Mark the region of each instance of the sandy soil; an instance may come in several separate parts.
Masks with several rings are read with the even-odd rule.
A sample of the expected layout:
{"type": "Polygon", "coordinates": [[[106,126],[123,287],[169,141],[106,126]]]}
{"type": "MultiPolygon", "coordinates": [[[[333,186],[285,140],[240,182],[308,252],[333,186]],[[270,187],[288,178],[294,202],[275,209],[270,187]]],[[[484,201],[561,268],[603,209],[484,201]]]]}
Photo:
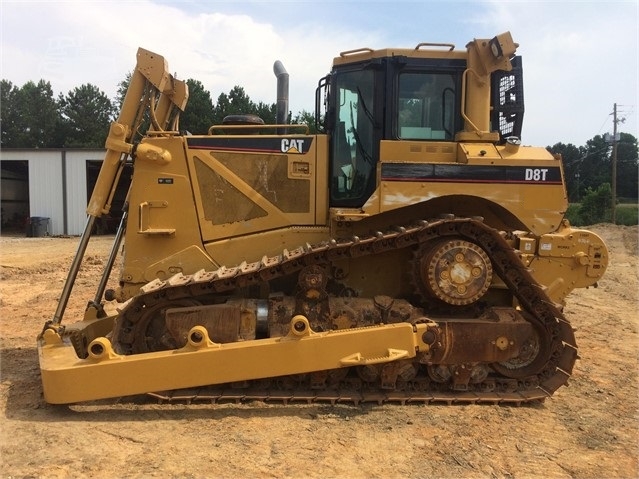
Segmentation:
{"type": "MultiPolygon", "coordinates": [[[[639,476],[638,359],[639,344],[637,228],[600,225],[590,228],[604,237],[611,251],[611,266],[598,288],[574,292],[565,313],[575,326],[580,356],[569,388],[562,388],[544,404],[524,407],[419,405],[276,405],[263,403],[211,405],[110,404],[104,405],[49,406],[42,398],[35,340],[45,321],[52,317],[78,238],[0,238],[0,355],[1,365],[0,410],[1,458],[0,473],[4,478],[147,477],[469,477],[634,478],[639,476]]],[[[65,317],[69,321],[80,317],[87,301],[93,297],[95,279],[108,253],[110,238],[99,237],[92,241],[65,317]]]]}

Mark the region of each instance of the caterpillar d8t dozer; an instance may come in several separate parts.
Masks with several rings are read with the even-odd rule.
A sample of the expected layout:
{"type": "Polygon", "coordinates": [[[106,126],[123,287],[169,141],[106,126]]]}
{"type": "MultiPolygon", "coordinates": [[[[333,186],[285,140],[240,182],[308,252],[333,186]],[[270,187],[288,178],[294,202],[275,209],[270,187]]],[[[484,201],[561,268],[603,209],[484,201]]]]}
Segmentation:
{"type": "Polygon", "coordinates": [[[278,77],[278,120],[272,126],[251,115],[233,115],[201,136],[179,131],[178,117],[189,99],[186,84],[169,75],[164,58],[141,48],[118,121],[109,128],[106,156],[88,207],[88,220],[57,309],[37,339],[45,401],[63,403],[145,394],[169,401],[224,400],[524,403],[546,399],[569,380],[577,355],[576,337],[562,313],[565,299],[572,289],[596,284],[608,265],[606,245],[592,232],[572,228],[564,218],[567,202],[561,159],[540,148],[520,145],[523,109],[522,63],[509,32],[490,39],[475,39],[462,51],[449,44],[422,43],[411,49],[358,49],[341,53],[316,89],[315,134],[305,125],[286,124],[288,75],[279,61],[273,67],[278,77]],[[105,269],[83,319],[67,325],[61,320],[96,219],[108,213],[123,167],[132,162],[133,171],[122,222],[105,269]],[[120,249],[122,266],[117,289],[106,288],[120,249]]]}

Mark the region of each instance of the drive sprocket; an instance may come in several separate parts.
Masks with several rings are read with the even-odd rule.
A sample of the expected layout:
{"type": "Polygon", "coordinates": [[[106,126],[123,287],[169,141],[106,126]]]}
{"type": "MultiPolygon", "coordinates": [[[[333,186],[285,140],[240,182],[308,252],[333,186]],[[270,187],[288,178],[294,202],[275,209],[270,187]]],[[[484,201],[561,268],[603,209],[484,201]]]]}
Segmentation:
{"type": "Polygon", "coordinates": [[[461,306],[472,304],[482,298],[490,286],[493,275],[493,269],[490,259],[485,251],[475,243],[459,238],[447,238],[439,241],[429,242],[420,246],[416,252],[413,264],[413,272],[418,293],[426,298],[434,297],[450,305],[461,306]]]}

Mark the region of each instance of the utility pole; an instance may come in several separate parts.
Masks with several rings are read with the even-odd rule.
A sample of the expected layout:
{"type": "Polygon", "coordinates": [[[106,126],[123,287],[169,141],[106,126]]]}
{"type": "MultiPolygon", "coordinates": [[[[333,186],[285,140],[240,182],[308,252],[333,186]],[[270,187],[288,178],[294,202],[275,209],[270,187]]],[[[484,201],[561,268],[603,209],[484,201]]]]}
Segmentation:
{"type": "Polygon", "coordinates": [[[612,223],[616,225],[616,195],[617,173],[617,125],[618,121],[617,116],[617,105],[618,104],[614,103],[613,114],[613,128],[612,149],[612,179],[611,183],[612,197],[612,223]]]}
{"type": "Polygon", "coordinates": [[[619,142],[618,123],[625,123],[625,117],[618,118],[618,107],[617,103],[614,103],[613,110],[613,131],[612,140],[607,140],[612,142],[612,151],[611,162],[612,168],[611,189],[612,223],[616,225],[616,211],[617,189],[617,147],[619,142]]]}

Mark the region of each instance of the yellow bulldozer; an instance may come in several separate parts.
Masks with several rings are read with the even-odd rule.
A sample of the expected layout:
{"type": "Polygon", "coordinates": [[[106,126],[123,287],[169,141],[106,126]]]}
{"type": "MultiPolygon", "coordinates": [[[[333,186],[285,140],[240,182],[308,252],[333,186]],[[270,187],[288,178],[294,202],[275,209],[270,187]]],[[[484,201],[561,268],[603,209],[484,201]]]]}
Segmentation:
{"type": "Polygon", "coordinates": [[[187,106],[188,86],[171,75],[163,57],[141,48],[118,119],[110,126],[105,158],[87,209],[88,220],[53,319],[47,322],[37,340],[45,401],[60,404],[144,394],[166,401],[207,401],[452,402],[521,403],[544,400],[568,381],[578,355],[573,329],[562,314],[566,296],[575,288],[594,286],[607,269],[608,253],[604,242],[592,232],[572,228],[564,218],[567,200],[561,159],[542,148],[521,145],[523,102],[522,63],[509,32],[487,39],[474,39],[461,51],[451,44],[422,43],[411,49],[359,49],[341,52],[316,89],[315,133],[306,125],[288,124],[288,74],[279,61],[273,66],[278,80],[276,125],[252,115],[232,115],[200,136],[180,130],[179,115],[187,106]],[[124,215],[94,297],[81,320],[63,325],[62,319],[96,219],[108,214],[125,165],[134,165],[124,215]],[[123,250],[118,287],[106,289],[119,252],[123,250]]]}

